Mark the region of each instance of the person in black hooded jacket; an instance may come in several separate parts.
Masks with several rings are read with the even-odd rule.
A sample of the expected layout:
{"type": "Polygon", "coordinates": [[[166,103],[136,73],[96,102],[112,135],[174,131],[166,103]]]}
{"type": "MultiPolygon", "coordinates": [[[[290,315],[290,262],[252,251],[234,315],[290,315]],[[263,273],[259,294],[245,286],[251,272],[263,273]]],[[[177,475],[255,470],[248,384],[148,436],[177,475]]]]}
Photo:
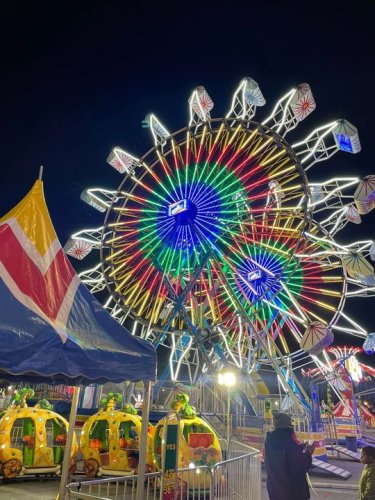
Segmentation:
{"type": "Polygon", "coordinates": [[[267,432],[266,435],[264,448],[265,452],[265,464],[267,475],[267,488],[270,500],[306,500],[310,499],[309,487],[307,482],[306,475],[312,463],[312,454],[314,450],[314,445],[308,445],[299,443],[295,436],[290,416],[282,412],[273,412],[274,424],[275,430],[267,432]]]}

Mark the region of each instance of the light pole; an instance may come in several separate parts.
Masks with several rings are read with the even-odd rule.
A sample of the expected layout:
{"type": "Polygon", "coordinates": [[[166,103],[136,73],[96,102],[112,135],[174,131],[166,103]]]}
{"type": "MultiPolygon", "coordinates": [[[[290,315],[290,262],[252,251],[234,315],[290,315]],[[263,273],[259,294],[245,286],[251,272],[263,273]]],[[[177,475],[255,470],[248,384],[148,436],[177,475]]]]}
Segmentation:
{"type": "Polygon", "coordinates": [[[227,370],[222,370],[218,375],[218,381],[219,385],[227,387],[227,407],[226,430],[227,452],[227,459],[229,455],[230,441],[230,389],[234,386],[236,382],[236,378],[235,374],[231,371],[227,370]]]}

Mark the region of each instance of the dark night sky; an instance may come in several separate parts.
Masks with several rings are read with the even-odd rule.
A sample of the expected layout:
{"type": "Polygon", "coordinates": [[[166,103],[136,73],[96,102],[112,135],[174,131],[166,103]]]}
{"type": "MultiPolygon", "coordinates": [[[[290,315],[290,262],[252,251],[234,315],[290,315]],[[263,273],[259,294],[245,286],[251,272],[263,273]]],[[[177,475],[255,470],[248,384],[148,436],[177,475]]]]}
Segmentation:
{"type": "MultiPolygon", "coordinates": [[[[375,3],[371,0],[315,2],[227,2],[223,8],[216,3],[175,2],[171,3],[156,2],[149,6],[143,1],[32,1],[0,0],[0,67],[1,103],[0,107],[1,179],[0,213],[4,214],[24,196],[38,175],[39,165],[43,163],[46,200],[60,240],[64,244],[70,234],[84,227],[99,225],[103,220],[98,213],[79,200],[84,188],[98,186],[115,189],[122,178],[104,161],[112,147],[118,145],[140,157],[153,145],[148,131],[141,128],[141,121],[148,112],[154,111],[171,131],[183,127],[188,121],[187,100],[194,87],[203,83],[216,104],[212,116],[223,116],[228,109],[232,93],[243,76],[250,76],[258,82],[268,103],[255,117],[260,120],[267,116],[277,99],[295,85],[306,81],[311,85],[317,104],[317,110],[286,138],[292,142],[302,138],[315,127],[338,118],[345,118],[358,127],[363,150],[357,156],[339,152],[332,160],[313,167],[309,177],[317,181],[332,175],[359,175],[374,174],[375,142],[373,138],[373,88],[375,3]]],[[[370,331],[375,331],[371,311],[375,299],[365,299],[352,306],[354,316],[370,331]]],[[[361,226],[351,226],[350,232],[337,238],[374,238],[375,212],[365,217],[361,226]]]]}

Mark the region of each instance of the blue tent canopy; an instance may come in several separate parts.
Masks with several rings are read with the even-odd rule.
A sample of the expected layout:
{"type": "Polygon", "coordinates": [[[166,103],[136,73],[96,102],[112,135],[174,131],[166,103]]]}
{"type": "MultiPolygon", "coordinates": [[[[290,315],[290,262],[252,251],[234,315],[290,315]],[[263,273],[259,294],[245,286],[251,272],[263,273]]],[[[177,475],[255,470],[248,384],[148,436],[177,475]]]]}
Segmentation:
{"type": "Polygon", "coordinates": [[[156,380],[156,354],[152,345],[146,341],[133,336],[108,313],[82,283],[70,264],[56,236],[44,198],[42,181],[38,180],[28,194],[19,204],[0,220],[0,378],[33,382],[44,380],[50,383],[74,385],[80,384],[146,380],[156,380]]]}

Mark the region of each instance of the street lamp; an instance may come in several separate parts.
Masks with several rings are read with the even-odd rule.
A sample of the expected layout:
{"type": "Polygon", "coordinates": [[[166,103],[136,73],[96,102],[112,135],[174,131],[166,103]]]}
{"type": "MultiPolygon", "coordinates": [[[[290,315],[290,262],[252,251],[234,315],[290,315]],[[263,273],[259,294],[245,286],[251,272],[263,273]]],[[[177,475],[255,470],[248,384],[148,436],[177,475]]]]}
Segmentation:
{"type": "Polygon", "coordinates": [[[236,381],[236,377],[234,373],[228,370],[222,370],[218,375],[218,384],[227,388],[227,408],[226,429],[227,451],[228,456],[229,455],[230,433],[230,389],[235,385],[236,381]]]}

